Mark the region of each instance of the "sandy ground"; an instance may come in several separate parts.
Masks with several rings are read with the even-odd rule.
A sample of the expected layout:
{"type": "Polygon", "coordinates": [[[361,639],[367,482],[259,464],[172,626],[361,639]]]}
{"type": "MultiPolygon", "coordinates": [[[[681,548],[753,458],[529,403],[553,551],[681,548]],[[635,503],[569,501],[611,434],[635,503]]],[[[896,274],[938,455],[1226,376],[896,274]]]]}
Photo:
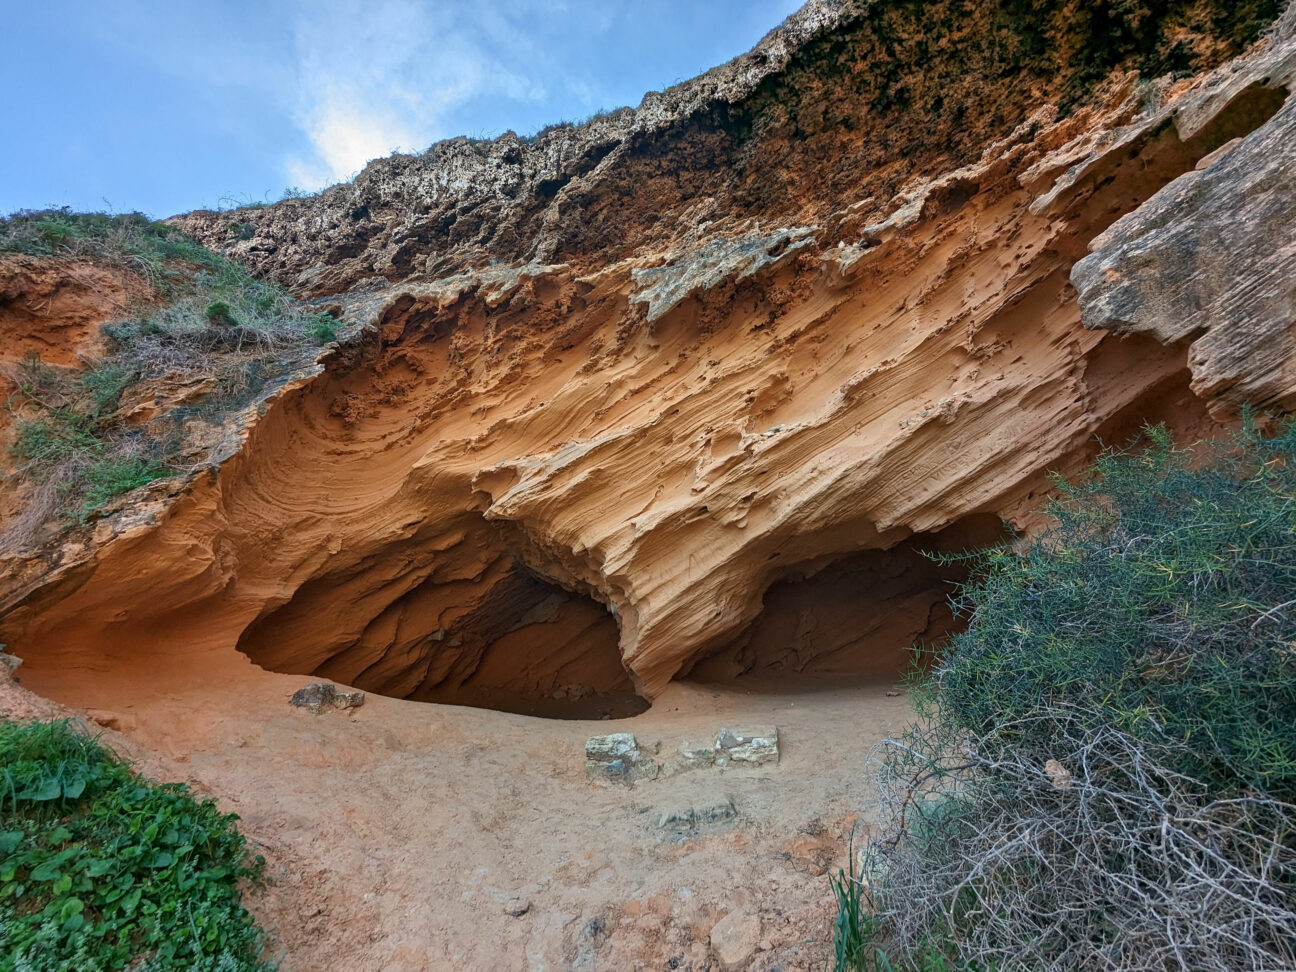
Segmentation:
{"type": "MultiPolygon", "coordinates": [[[[272,934],[285,970],[522,969],[720,969],[708,941],[713,925],[733,912],[760,920],[753,954],[738,967],[770,970],[823,969],[833,913],[827,871],[844,863],[855,816],[869,806],[866,758],[872,745],[910,718],[908,703],[879,685],[766,692],[683,683],[674,685],[647,713],[620,721],[560,721],[372,696],[352,715],[332,710],[316,715],[288,706],[289,694],[309,679],[265,674],[251,668],[232,683],[130,698],[129,688],[80,680],[46,692],[113,728],[105,736],[156,778],[187,780],[242,817],[242,828],[270,862],[268,888],[250,904],[272,934]],[[583,742],[591,734],[629,730],[664,758],[686,741],[711,738],[722,727],[777,725],[783,749],[778,766],[715,768],[624,786],[590,783],[584,776],[583,742]],[[739,818],[701,833],[677,833],[657,826],[663,812],[721,804],[731,799],[739,818]]],[[[21,717],[65,711],[16,686],[0,686],[0,716],[21,717]]]]}

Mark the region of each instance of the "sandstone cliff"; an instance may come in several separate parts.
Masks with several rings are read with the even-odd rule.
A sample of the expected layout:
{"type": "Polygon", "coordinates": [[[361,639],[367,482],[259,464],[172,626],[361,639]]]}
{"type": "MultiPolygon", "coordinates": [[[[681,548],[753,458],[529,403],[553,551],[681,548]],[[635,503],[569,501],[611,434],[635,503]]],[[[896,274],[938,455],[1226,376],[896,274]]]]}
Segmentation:
{"type": "Polygon", "coordinates": [[[177,500],[135,506],[9,563],[0,636],[27,661],[31,684],[56,694],[64,673],[90,668],[165,684],[214,674],[240,651],[271,670],[318,674],[386,694],[555,712],[622,712],[656,696],[673,677],[759,671],[894,674],[913,645],[948,629],[948,574],[919,553],[993,541],[1009,526],[1026,530],[1052,470],[1069,471],[1148,421],[1166,421],[1184,435],[1209,434],[1245,400],[1289,408],[1293,385],[1292,82],[1296,67],[1292,14],[1253,44],[1276,4],[1159,3],[1137,17],[1063,4],[891,2],[854,5],[812,3],[745,57],[630,109],[524,141],[510,134],[487,144],[460,139],[371,164],[354,183],[261,209],[183,217],[187,231],[336,311],[353,329],[319,374],[288,385],[267,401],[235,454],[195,476],[177,500]]]}

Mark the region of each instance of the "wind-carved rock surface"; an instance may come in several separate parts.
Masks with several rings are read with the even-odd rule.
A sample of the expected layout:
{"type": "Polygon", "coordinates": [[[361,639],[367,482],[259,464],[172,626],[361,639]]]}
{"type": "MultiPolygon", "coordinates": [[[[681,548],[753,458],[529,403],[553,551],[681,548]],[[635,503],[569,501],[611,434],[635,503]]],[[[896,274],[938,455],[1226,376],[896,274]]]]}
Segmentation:
{"type": "MultiPolygon", "coordinates": [[[[278,393],[235,454],[149,518],[108,517],[85,542],[36,552],[43,575],[8,584],[0,635],[25,661],[29,684],[59,697],[92,670],[159,692],[234,664],[239,650],[266,669],[314,675],[388,695],[585,716],[634,712],[675,677],[798,672],[894,676],[914,643],[936,639],[953,624],[945,601],[954,572],[921,552],[964,549],[1031,526],[1050,471],[1075,472],[1098,448],[1162,419],[1184,435],[1210,434],[1234,403],[1234,391],[1189,372],[1189,331],[1168,333],[1123,310],[1146,334],[1084,328],[1070,274],[1094,239],[1099,261],[1151,201],[1171,218],[1210,224],[1212,210],[1174,206],[1176,180],[1233,185],[1259,153],[1273,183],[1296,149],[1283,138],[1293,40],[1277,33],[1215,70],[1153,84],[1119,72],[1095,89],[1023,43],[1002,5],[892,4],[861,8],[815,4],[746,58],[624,114],[522,143],[443,143],[426,156],[377,161],[353,184],[252,212],[190,215],[186,227],[366,326],[313,377],[278,393]]],[[[1230,330],[1204,323],[1245,367],[1260,362],[1267,401],[1287,401],[1267,322],[1230,330]]],[[[1075,271],[1088,307],[1115,301],[1124,260],[1111,272],[1075,271]]],[[[1159,64],[1157,30],[1183,44],[1185,23],[1169,18],[1117,65],[1159,64]]],[[[1203,35],[1192,49],[1216,64],[1240,45],[1203,35]]],[[[1291,253],[1292,229],[1271,228],[1272,252],[1291,253]]],[[[1074,53],[1090,40],[1059,6],[1074,53]]],[[[1276,321],[1277,296],[1251,317],[1276,321]]]]}
{"type": "MultiPolygon", "coordinates": [[[[1296,402],[1296,161],[1296,99],[1288,96],[1296,80],[1296,57],[1289,47],[1296,25],[1289,14],[1276,35],[1286,40],[1233,81],[1233,89],[1245,83],[1257,84],[1257,106],[1282,105],[1265,125],[1224,145],[1092,241],[1092,254],[1077,264],[1072,274],[1086,327],[1152,335],[1164,345],[1190,340],[1189,361],[1193,391],[1224,415],[1245,403],[1291,411],[1296,402]]],[[[1209,120],[1205,110],[1179,112],[1186,131],[1209,120]]]]}

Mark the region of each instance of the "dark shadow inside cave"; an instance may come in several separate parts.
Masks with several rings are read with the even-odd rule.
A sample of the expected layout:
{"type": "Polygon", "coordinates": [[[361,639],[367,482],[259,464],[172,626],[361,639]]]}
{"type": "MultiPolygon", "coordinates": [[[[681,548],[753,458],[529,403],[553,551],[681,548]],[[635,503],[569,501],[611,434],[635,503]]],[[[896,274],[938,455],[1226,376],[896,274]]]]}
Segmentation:
{"type": "Polygon", "coordinates": [[[771,685],[852,681],[864,682],[893,680],[911,669],[915,661],[914,646],[938,643],[958,626],[948,602],[956,583],[966,579],[968,569],[963,563],[941,564],[924,554],[928,552],[954,553],[993,544],[1007,536],[1002,522],[992,514],[973,514],[940,531],[916,535],[886,550],[869,549],[846,554],[812,573],[798,570],[771,584],[764,596],[761,614],[737,639],[697,661],[684,677],[703,683],[743,681],[755,689],[771,685]]]}
{"type": "Polygon", "coordinates": [[[582,719],[622,718],[648,709],[620,660],[618,623],[606,607],[587,596],[564,589],[534,574],[508,552],[487,553],[480,574],[447,578],[438,570],[438,557],[419,557],[411,568],[407,559],[416,556],[406,547],[313,577],[300,587],[291,600],[260,617],[244,631],[237,647],[259,665],[277,672],[317,676],[396,698],[464,705],[553,718],[582,719]],[[382,566],[405,558],[406,571],[396,573],[382,566]]]}

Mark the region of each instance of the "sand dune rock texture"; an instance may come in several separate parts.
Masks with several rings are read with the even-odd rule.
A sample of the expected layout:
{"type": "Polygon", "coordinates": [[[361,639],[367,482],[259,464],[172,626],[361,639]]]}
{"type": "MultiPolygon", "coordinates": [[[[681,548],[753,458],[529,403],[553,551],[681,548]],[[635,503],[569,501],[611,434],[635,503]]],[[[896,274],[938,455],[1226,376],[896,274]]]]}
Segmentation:
{"type": "Polygon", "coordinates": [[[242,447],[162,500],[144,499],[79,533],[5,561],[0,639],[25,660],[26,684],[57,697],[70,672],[108,674],[161,685],[214,676],[240,652],[267,670],[322,677],[379,694],[559,715],[627,714],[647,706],[673,678],[787,672],[895,675],[912,649],[949,629],[949,568],[925,558],[1030,529],[1050,471],[1069,472],[1154,420],[1188,437],[1213,433],[1245,402],[1289,408],[1295,395],[1296,119],[1293,19],[1274,2],[1152,3],[1136,18],[1084,3],[889,2],[809,4],[747,55],[631,108],[528,138],[451,139],[420,155],[375,160],[351,183],[262,208],[180,217],[185,230],[337,313],[349,326],[319,371],[281,389],[242,431],[242,447]]]}

